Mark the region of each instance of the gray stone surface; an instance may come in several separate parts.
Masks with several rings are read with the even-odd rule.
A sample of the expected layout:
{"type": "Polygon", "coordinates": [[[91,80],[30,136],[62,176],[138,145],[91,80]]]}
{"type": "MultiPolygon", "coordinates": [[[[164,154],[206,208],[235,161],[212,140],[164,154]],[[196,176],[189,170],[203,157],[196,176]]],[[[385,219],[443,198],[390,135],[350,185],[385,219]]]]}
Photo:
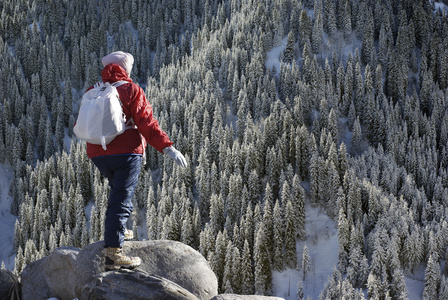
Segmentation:
{"type": "Polygon", "coordinates": [[[52,252],[48,257],[48,262],[44,266],[43,271],[46,282],[50,290],[62,299],[72,299],[76,298],[75,287],[78,281],[75,275],[78,255],[82,251],[78,248],[72,247],[61,247],[52,252]]]}
{"type": "MultiPolygon", "coordinates": [[[[91,279],[104,272],[104,243],[101,241],[87,246],[83,249],[65,247],[56,249],[52,254],[27,266],[22,274],[22,285],[23,299],[47,299],[51,297],[57,297],[61,299],[72,299],[80,297],[86,284],[91,284],[91,279]]],[[[161,240],[153,241],[134,241],[126,242],[124,246],[124,254],[134,256],[139,256],[142,260],[142,264],[139,269],[153,276],[159,276],[177,284],[199,298],[208,300],[217,295],[218,287],[217,279],[205,258],[198,252],[192,248],[180,242],[161,240]]]]}
{"type": "Polygon", "coordinates": [[[76,259],[80,249],[72,247],[61,247],[52,252],[49,256],[43,258],[26,266],[21,275],[22,289],[22,300],[47,299],[53,296],[57,296],[63,299],[72,299],[76,298],[74,291],[74,283],[76,259]]]}
{"type": "Polygon", "coordinates": [[[228,294],[221,294],[212,298],[211,300],[284,300],[284,298],[278,297],[263,296],[257,295],[248,295],[228,294]]]}
{"type": "MultiPolygon", "coordinates": [[[[146,241],[126,242],[123,248],[125,255],[142,257],[142,265],[138,268],[150,274],[163,277],[183,287],[195,295],[200,299],[209,299],[218,294],[218,285],[216,276],[205,259],[199,252],[188,246],[180,242],[164,240],[155,240],[151,241],[146,241]]],[[[86,247],[78,254],[77,265],[78,277],[81,282],[77,286],[81,289],[91,276],[98,274],[104,271],[103,242],[97,242],[86,247]]],[[[77,289],[78,296],[82,292],[77,289]]]]}
{"type": "Polygon", "coordinates": [[[111,299],[118,300],[136,299],[153,300],[158,300],[162,299],[171,300],[198,300],[198,298],[180,286],[162,277],[150,275],[146,272],[137,270],[133,271],[123,269],[119,271],[107,272],[94,276],[83,288],[80,300],[88,300],[92,299],[99,300],[107,300],[111,299]]]}
{"type": "Polygon", "coordinates": [[[14,296],[16,295],[18,291],[17,291],[19,284],[19,282],[17,276],[12,273],[11,271],[7,270],[0,270],[0,299],[16,299],[14,296]]]}

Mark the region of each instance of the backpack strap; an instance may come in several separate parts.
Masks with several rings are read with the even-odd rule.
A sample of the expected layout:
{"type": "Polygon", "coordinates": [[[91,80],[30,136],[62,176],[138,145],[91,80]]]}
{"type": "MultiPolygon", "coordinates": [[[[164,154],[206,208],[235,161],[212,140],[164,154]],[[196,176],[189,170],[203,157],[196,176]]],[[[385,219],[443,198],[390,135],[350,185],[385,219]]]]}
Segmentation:
{"type": "MultiPolygon", "coordinates": [[[[138,130],[138,129],[132,117],[128,120],[127,119],[125,126],[126,124],[125,130],[131,129],[135,129],[138,130]]],[[[130,83],[127,81],[118,81],[111,84],[115,87],[117,87],[123,84],[130,83]]],[[[141,133],[139,131],[139,135],[142,143],[143,145],[143,137],[141,133]]],[[[146,161],[145,159],[146,153],[147,152],[143,151],[143,160],[146,161]]],[[[120,102],[121,104],[121,99],[120,102]]]]}
{"type": "MultiPolygon", "coordinates": [[[[128,121],[127,119],[125,130],[132,129],[137,129],[137,127],[134,122],[132,118],[131,117],[128,121]]],[[[123,81],[117,81],[111,84],[112,86],[117,87],[130,82],[126,81],[122,80],[123,81]]],[[[121,99],[120,102],[122,105],[121,99]]]]}
{"type": "Polygon", "coordinates": [[[124,84],[129,83],[128,81],[117,81],[111,84],[111,85],[115,87],[117,87],[124,84]]]}

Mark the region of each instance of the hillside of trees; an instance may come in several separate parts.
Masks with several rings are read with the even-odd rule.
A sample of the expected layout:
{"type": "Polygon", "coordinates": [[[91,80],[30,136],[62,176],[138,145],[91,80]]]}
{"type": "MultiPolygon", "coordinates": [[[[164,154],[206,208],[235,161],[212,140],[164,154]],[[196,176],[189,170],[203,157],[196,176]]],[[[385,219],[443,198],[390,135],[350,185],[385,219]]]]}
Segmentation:
{"type": "Polygon", "coordinates": [[[301,269],[303,264],[297,257],[296,241],[305,239],[305,203],[324,208],[337,225],[339,246],[338,264],[321,294],[320,299],[340,299],[341,295],[363,300],[362,289],[372,299],[408,299],[404,277],[423,265],[425,269],[423,297],[427,299],[448,299],[448,208],[448,15],[427,0],[109,0],[5,0],[0,2],[0,163],[12,166],[15,171],[10,186],[11,212],[17,216],[14,238],[16,257],[15,271],[18,275],[27,264],[48,254],[57,247],[66,245],[80,247],[101,239],[109,186],[85,155],[85,145],[74,138],[72,131],[81,97],[86,88],[100,80],[101,57],[115,50],[130,52],[136,58],[131,78],[143,87],[161,125],[188,160],[189,167],[182,170],[152,148],[148,149],[134,201],[133,229],[151,239],[179,240],[197,249],[207,258],[218,277],[220,292],[270,295],[272,291],[272,270],[301,269]],[[267,52],[286,41],[279,68],[266,67],[267,52]]]}

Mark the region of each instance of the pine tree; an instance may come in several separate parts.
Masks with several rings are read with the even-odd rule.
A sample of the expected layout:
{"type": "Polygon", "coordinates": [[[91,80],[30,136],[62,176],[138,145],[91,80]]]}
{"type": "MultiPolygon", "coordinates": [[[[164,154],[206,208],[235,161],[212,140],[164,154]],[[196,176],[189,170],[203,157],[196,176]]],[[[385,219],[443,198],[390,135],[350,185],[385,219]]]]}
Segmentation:
{"type": "Polygon", "coordinates": [[[295,299],[300,300],[304,299],[303,282],[301,279],[299,279],[297,285],[297,295],[296,293],[297,298],[295,299]]]}
{"type": "Polygon", "coordinates": [[[220,193],[220,195],[213,194],[211,197],[210,202],[210,212],[209,212],[211,228],[216,235],[219,231],[222,231],[224,227],[225,219],[224,201],[220,193]]]}
{"type": "Polygon", "coordinates": [[[362,135],[360,122],[359,117],[357,117],[354,123],[353,127],[352,140],[351,138],[352,149],[355,154],[361,150],[362,139],[362,135]]]}
{"type": "Polygon", "coordinates": [[[294,214],[293,214],[295,226],[296,238],[300,239],[304,239],[306,235],[305,228],[305,221],[306,217],[305,212],[305,192],[303,188],[300,184],[299,176],[296,173],[293,178],[292,191],[292,201],[294,214]]]}
{"type": "Polygon", "coordinates": [[[230,219],[231,223],[233,223],[238,219],[239,215],[239,209],[240,205],[242,188],[243,188],[242,183],[242,177],[238,174],[232,174],[229,179],[229,191],[227,199],[226,208],[227,215],[230,219]]]}
{"type": "Polygon", "coordinates": [[[272,270],[283,270],[283,248],[284,242],[283,244],[284,230],[284,220],[282,214],[281,208],[278,199],[274,205],[273,218],[273,236],[275,237],[273,246],[272,259],[272,270]]]}
{"type": "Polygon", "coordinates": [[[186,212],[183,222],[182,220],[181,234],[180,241],[183,243],[193,247],[194,246],[193,225],[192,218],[189,212],[189,210],[186,210],[186,212]]]}
{"type": "Polygon", "coordinates": [[[440,286],[439,299],[446,299],[448,296],[448,286],[447,277],[444,275],[442,275],[441,283],[440,286]]]}
{"type": "Polygon", "coordinates": [[[423,299],[438,299],[439,290],[441,278],[441,273],[440,266],[438,262],[437,256],[432,253],[429,256],[427,266],[425,272],[425,276],[423,294],[423,299]]]}
{"type": "Polygon", "coordinates": [[[349,244],[350,230],[348,221],[344,212],[343,208],[340,208],[339,212],[338,227],[338,232],[339,252],[338,254],[339,268],[344,271],[347,266],[348,260],[348,254],[349,244]]]}
{"type": "Polygon", "coordinates": [[[291,268],[295,268],[297,265],[296,237],[296,228],[295,221],[293,216],[295,213],[291,201],[286,202],[286,211],[285,218],[286,220],[285,237],[284,256],[285,266],[291,268]]]}
{"type": "Polygon", "coordinates": [[[255,169],[251,171],[251,172],[248,179],[248,185],[249,199],[251,204],[253,205],[256,203],[260,196],[260,192],[261,184],[260,179],[258,175],[258,173],[255,169]]]}
{"type": "Polygon", "coordinates": [[[311,198],[314,203],[318,203],[320,198],[320,195],[319,195],[321,183],[319,182],[324,179],[319,175],[324,171],[321,168],[321,162],[320,164],[321,159],[317,152],[316,153],[312,155],[310,162],[309,170],[310,174],[310,188],[311,198]]]}
{"type": "Polygon", "coordinates": [[[342,8],[342,14],[340,15],[341,21],[341,28],[344,34],[344,40],[349,41],[351,35],[352,29],[352,20],[351,15],[350,2],[347,0],[346,1],[342,1],[341,0],[340,5],[342,8]]]}
{"type": "Polygon", "coordinates": [[[311,41],[312,49],[314,53],[319,54],[321,53],[321,49],[323,42],[323,19],[322,10],[320,6],[317,12],[315,10],[315,15],[314,22],[311,35],[311,41]]]}
{"type": "Polygon", "coordinates": [[[238,294],[241,293],[242,283],[243,283],[241,275],[242,273],[242,260],[239,248],[237,247],[233,247],[232,256],[232,263],[231,261],[233,274],[232,279],[232,283],[233,291],[238,294]]]}
{"type": "Polygon", "coordinates": [[[397,268],[393,270],[393,271],[391,287],[391,296],[393,299],[397,299],[402,300],[408,299],[408,296],[406,284],[404,278],[404,276],[402,272],[399,268],[397,268]]]}
{"type": "Polygon", "coordinates": [[[299,20],[299,39],[298,37],[300,51],[301,50],[303,49],[305,45],[307,40],[309,41],[311,36],[312,28],[312,22],[309,17],[306,10],[302,9],[301,12],[299,20]]]}
{"type": "Polygon", "coordinates": [[[255,227],[255,226],[259,226],[259,224],[255,224],[254,221],[254,214],[252,208],[250,204],[248,204],[247,207],[245,215],[240,220],[240,229],[243,235],[244,235],[244,239],[248,240],[251,249],[253,249],[254,241],[254,235],[256,234],[255,227]]]}
{"type": "Polygon", "coordinates": [[[47,118],[45,133],[45,142],[43,155],[45,159],[48,159],[54,152],[54,145],[52,137],[51,123],[47,118]]]}
{"type": "Polygon", "coordinates": [[[330,0],[325,0],[324,5],[324,15],[325,17],[323,18],[325,31],[332,38],[335,33],[337,28],[336,27],[336,17],[335,13],[336,11],[334,1],[330,0]]]}
{"type": "Polygon", "coordinates": [[[15,261],[14,273],[17,275],[21,274],[24,268],[26,267],[25,260],[23,253],[22,247],[19,246],[16,256],[15,261]]]}
{"type": "Polygon", "coordinates": [[[374,49],[374,21],[373,16],[371,11],[369,10],[366,15],[365,18],[365,22],[364,26],[362,43],[361,54],[362,62],[367,65],[371,63],[373,53],[374,49]]]}
{"type": "Polygon", "coordinates": [[[241,262],[241,283],[242,281],[241,289],[241,293],[244,294],[253,294],[254,292],[254,277],[252,257],[251,252],[248,241],[246,240],[245,239],[244,243],[241,262]]]}
{"type": "Polygon", "coordinates": [[[228,241],[226,249],[225,258],[223,277],[222,281],[224,285],[220,288],[225,293],[233,293],[234,291],[232,282],[233,280],[234,275],[234,271],[232,263],[233,255],[233,245],[231,241],[228,241]]]}
{"type": "Polygon", "coordinates": [[[200,237],[199,238],[200,241],[199,246],[199,251],[204,257],[208,257],[210,252],[214,251],[215,245],[215,241],[214,237],[212,233],[211,226],[207,223],[204,228],[200,233],[200,237]]]}
{"type": "Polygon", "coordinates": [[[219,232],[216,238],[214,253],[214,258],[212,262],[211,261],[212,268],[216,275],[217,275],[218,281],[218,286],[223,286],[223,280],[225,264],[226,250],[227,245],[228,241],[225,232],[219,232]]]}
{"type": "Polygon", "coordinates": [[[259,228],[256,234],[254,246],[254,265],[255,295],[268,295],[271,293],[272,285],[271,265],[267,250],[266,243],[266,238],[264,224],[262,223],[259,228]]]}
{"type": "Polygon", "coordinates": [[[423,253],[422,240],[417,226],[411,230],[411,233],[407,235],[405,241],[403,251],[403,256],[407,258],[403,261],[405,262],[405,266],[408,270],[413,271],[415,266],[416,266],[422,261],[423,257],[423,253]]]}
{"type": "Polygon", "coordinates": [[[303,248],[301,266],[303,274],[303,280],[306,280],[307,276],[311,270],[311,260],[308,249],[307,245],[305,244],[303,248]]]}
{"type": "Polygon", "coordinates": [[[367,283],[367,279],[369,274],[367,258],[365,256],[362,252],[360,247],[358,246],[353,248],[350,252],[349,259],[349,265],[347,269],[347,278],[354,287],[363,287],[367,283]]]}
{"type": "Polygon", "coordinates": [[[285,50],[283,54],[283,62],[286,63],[292,63],[295,58],[295,39],[294,32],[290,31],[288,34],[287,43],[285,50]]]}

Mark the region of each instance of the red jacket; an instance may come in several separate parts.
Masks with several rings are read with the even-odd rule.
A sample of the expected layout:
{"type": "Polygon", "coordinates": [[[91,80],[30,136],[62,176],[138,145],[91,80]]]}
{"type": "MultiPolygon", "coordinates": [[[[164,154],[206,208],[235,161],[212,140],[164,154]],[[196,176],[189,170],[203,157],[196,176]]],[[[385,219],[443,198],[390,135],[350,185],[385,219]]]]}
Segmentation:
{"type": "Polygon", "coordinates": [[[101,75],[104,82],[129,81],[117,87],[118,92],[123,106],[123,110],[126,116],[126,120],[132,118],[138,129],[128,129],[122,134],[116,137],[112,142],[107,145],[107,151],[103,150],[102,146],[93,144],[87,143],[87,154],[89,158],[107,155],[126,154],[143,154],[147,143],[160,152],[165,148],[173,144],[166,133],[160,127],[158,122],[153,116],[153,110],[144,93],[143,89],[133,83],[123,68],[115,64],[109,64],[102,70],[101,75]]]}

